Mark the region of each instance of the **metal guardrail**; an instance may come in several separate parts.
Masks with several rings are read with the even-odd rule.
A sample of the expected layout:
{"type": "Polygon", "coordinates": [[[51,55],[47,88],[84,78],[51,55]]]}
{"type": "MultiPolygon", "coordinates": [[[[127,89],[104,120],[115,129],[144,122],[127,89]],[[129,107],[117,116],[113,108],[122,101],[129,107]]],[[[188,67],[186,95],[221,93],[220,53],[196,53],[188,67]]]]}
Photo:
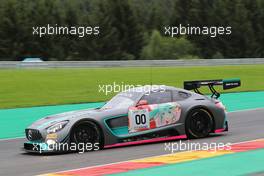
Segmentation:
{"type": "Polygon", "coordinates": [[[117,61],[49,61],[37,63],[30,63],[14,61],[0,61],[0,68],[93,68],[116,67],[159,67],[182,66],[209,66],[232,65],[247,65],[260,64],[264,64],[264,58],[246,58],[244,59],[205,59],[183,60],[139,60],[117,61]]]}

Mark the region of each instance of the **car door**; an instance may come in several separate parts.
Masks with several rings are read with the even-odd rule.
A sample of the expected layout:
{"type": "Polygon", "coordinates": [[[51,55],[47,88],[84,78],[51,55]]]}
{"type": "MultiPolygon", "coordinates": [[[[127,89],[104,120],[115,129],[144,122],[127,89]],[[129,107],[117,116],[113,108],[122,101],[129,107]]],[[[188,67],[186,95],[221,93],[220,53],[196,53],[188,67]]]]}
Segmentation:
{"type": "Polygon", "coordinates": [[[145,101],[143,102],[145,103],[130,108],[129,111],[128,115],[129,121],[129,131],[130,133],[142,131],[156,128],[168,125],[175,123],[179,120],[181,111],[179,103],[173,102],[173,98],[172,93],[173,92],[165,90],[167,91],[158,91],[149,93],[144,95],[139,102],[145,101]]]}

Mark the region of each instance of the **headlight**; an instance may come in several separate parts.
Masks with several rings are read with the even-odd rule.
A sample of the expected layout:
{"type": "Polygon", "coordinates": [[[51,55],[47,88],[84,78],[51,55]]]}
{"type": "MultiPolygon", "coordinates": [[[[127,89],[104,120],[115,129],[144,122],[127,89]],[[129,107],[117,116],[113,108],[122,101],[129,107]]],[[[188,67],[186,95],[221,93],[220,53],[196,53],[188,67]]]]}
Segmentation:
{"type": "Polygon", "coordinates": [[[55,133],[59,131],[65,127],[69,121],[63,121],[59,122],[47,128],[47,133],[55,133]]]}

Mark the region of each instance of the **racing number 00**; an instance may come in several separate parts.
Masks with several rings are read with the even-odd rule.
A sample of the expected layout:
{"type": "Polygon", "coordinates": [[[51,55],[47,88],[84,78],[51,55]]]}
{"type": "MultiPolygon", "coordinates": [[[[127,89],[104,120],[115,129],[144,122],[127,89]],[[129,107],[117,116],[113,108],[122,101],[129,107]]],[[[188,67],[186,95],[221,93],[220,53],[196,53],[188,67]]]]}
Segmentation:
{"type": "Polygon", "coordinates": [[[144,114],[140,114],[142,115],[138,114],[136,115],[135,116],[135,121],[137,125],[144,124],[142,125],[146,124],[146,115],[144,114]]]}
{"type": "Polygon", "coordinates": [[[139,131],[148,129],[150,128],[150,124],[149,113],[147,109],[141,109],[137,110],[129,110],[128,116],[129,120],[129,131],[130,133],[139,131]]]}

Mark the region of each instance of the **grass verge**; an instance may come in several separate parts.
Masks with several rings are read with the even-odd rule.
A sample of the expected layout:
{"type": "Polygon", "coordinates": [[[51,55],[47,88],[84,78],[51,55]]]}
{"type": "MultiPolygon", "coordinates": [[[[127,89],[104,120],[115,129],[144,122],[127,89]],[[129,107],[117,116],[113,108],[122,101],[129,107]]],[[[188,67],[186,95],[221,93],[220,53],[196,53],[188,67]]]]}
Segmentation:
{"type": "Polygon", "coordinates": [[[7,108],[24,107],[46,105],[77,103],[104,101],[112,97],[114,93],[106,95],[104,92],[99,92],[99,85],[113,85],[113,83],[124,85],[125,84],[142,85],[151,84],[161,84],[182,87],[184,80],[216,79],[229,78],[240,78],[242,81],[242,86],[229,91],[251,91],[264,90],[264,65],[244,65],[242,66],[221,66],[199,67],[175,67],[133,68],[100,68],[66,69],[4,69],[0,70],[0,108],[7,108]]]}

